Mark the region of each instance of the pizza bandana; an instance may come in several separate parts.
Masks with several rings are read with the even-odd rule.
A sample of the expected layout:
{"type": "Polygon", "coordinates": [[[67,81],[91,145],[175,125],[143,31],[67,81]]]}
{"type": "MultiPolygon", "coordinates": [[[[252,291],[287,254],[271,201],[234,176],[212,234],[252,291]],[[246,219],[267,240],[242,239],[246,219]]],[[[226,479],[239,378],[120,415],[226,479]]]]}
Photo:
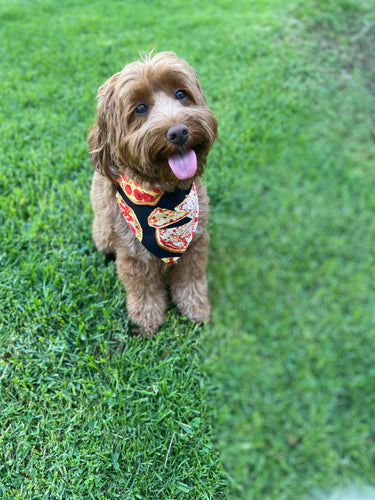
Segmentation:
{"type": "Polygon", "coordinates": [[[118,180],[116,198],[122,213],[131,230],[147,250],[168,264],[175,263],[187,249],[197,229],[199,213],[199,206],[196,188],[194,182],[188,191],[177,188],[172,192],[163,192],[157,189],[153,190],[146,190],[123,175],[118,180]]]}

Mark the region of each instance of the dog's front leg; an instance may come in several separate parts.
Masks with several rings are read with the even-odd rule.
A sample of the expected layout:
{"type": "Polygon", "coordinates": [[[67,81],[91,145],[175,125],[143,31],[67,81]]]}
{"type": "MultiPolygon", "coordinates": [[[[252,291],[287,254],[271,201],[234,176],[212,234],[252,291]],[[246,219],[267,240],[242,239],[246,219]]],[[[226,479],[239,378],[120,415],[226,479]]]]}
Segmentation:
{"type": "Polygon", "coordinates": [[[161,268],[161,264],[158,260],[146,262],[121,254],[117,254],[117,268],[119,277],[123,284],[127,292],[127,296],[126,301],[128,313],[132,321],[140,326],[134,330],[138,335],[150,337],[153,336],[164,322],[167,303],[167,295],[161,268]]]}
{"type": "Polygon", "coordinates": [[[211,309],[208,297],[206,274],[206,267],[209,237],[206,231],[202,236],[191,244],[185,253],[179,260],[177,264],[172,266],[169,273],[172,299],[182,314],[186,316],[192,321],[200,323],[210,320],[211,309]]]}

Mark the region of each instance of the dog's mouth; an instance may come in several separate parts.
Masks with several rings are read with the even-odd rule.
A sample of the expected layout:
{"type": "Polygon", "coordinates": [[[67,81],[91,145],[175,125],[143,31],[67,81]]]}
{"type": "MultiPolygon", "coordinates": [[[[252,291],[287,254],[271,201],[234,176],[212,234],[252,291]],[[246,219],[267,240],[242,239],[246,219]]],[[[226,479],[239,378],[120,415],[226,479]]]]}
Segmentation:
{"type": "Polygon", "coordinates": [[[185,180],[193,177],[197,170],[197,157],[195,151],[192,149],[180,149],[168,158],[168,163],[174,175],[180,180],[185,180]]]}

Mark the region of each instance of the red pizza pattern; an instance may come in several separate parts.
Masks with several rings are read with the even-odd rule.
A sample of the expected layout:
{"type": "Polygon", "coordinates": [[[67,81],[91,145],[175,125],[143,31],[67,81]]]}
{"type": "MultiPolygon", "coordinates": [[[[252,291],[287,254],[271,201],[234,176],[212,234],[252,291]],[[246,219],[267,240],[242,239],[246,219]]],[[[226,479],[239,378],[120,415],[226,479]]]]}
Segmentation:
{"type": "MultiPolygon", "coordinates": [[[[170,253],[184,253],[193,239],[195,233],[198,225],[199,209],[198,197],[195,184],[193,183],[191,189],[181,203],[180,203],[171,210],[157,206],[164,193],[157,189],[149,191],[122,176],[119,180],[119,184],[123,191],[133,204],[134,208],[134,210],[129,206],[118,191],[116,193],[116,198],[122,213],[127,223],[132,231],[140,242],[147,246],[144,240],[145,231],[148,236],[151,230],[153,235],[153,241],[162,249],[170,253]],[[134,205],[146,205],[155,207],[147,218],[146,226],[142,227],[136,215],[136,208],[134,205]],[[176,224],[184,219],[190,219],[184,224],[176,224]]],[[[168,256],[160,259],[168,264],[175,263],[181,256],[168,256]]]]}

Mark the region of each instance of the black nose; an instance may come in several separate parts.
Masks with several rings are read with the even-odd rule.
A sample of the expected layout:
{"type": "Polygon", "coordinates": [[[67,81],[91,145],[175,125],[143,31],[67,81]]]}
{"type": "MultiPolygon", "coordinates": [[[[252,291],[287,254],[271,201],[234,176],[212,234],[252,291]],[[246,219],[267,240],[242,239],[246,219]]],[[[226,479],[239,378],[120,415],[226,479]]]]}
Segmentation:
{"type": "Polygon", "coordinates": [[[169,128],[166,135],[168,140],[173,144],[182,146],[187,140],[188,139],[190,134],[189,130],[187,126],[183,124],[179,124],[173,126],[169,128]]]}

